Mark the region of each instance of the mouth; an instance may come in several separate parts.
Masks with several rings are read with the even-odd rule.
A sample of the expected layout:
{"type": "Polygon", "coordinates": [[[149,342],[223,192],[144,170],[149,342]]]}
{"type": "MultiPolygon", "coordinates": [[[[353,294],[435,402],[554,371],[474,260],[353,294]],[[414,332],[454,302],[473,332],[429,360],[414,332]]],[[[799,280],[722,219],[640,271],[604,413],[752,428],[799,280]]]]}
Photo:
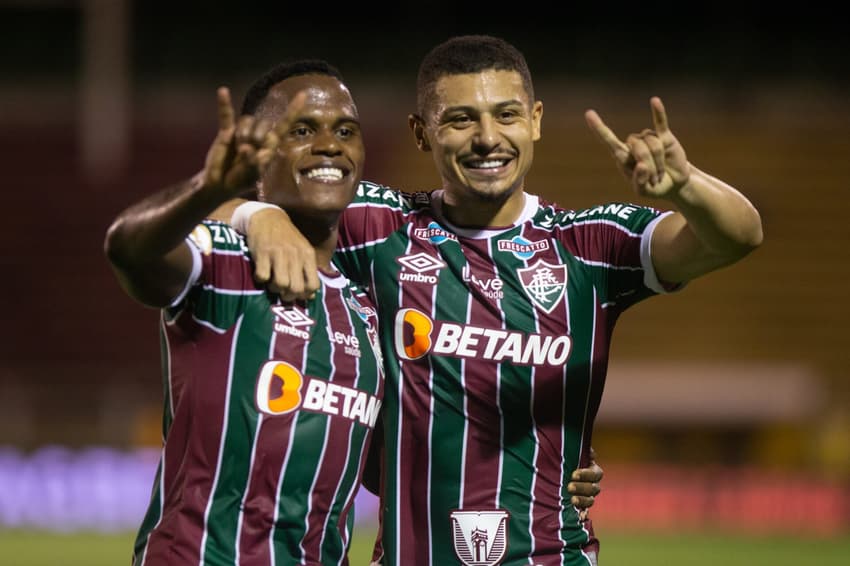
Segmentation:
{"type": "Polygon", "coordinates": [[[464,160],[462,163],[463,167],[469,170],[482,173],[499,173],[510,164],[513,158],[494,158],[479,158],[464,160]]]}
{"type": "Polygon", "coordinates": [[[302,170],[301,174],[305,176],[307,179],[318,182],[329,183],[335,183],[341,181],[348,171],[338,167],[328,166],[321,166],[323,167],[318,167],[302,170]]]}

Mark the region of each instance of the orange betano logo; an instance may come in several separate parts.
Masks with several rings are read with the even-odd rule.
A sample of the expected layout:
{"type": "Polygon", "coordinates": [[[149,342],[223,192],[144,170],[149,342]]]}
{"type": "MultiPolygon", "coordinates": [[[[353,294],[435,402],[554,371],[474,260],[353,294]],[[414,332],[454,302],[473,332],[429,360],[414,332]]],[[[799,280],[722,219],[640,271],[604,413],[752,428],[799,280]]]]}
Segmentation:
{"type": "Polygon", "coordinates": [[[259,410],[265,413],[276,415],[285,414],[299,407],[302,401],[301,389],[304,381],[301,373],[288,363],[280,362],[268,362],[262,367],[256,390],[256,400],[259,410]]]}
{"type": "Polygon", "coordinates": [[[396,314],[395,329],[395,345],[403,347],[397,348],[399,354],[403,359],[414,360],[422,357],[432,348],[431,333],[433,329],[433,323],[428,316],[415,309],[402,309],[396,314]]]}

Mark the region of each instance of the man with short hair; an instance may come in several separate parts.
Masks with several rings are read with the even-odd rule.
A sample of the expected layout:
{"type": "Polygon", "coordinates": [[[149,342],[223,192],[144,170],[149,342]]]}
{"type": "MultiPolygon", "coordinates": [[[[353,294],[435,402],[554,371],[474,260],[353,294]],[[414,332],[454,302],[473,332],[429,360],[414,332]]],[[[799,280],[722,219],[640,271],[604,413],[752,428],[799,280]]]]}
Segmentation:
{"type": "MultiPolygon", "coordinates": [[[[669,126],[661,99],[650,99],[653,127],[620,140],[592,109],[585,114],[589,126],[605,144],[637,194],[659,199],[675,210],[665,211],[626,202],[607,203],[581,210],[563,208],[526,192],[525,180],[532,163],[534,142],[540,138],[543,105],[535,96],[524,55],[506,41],[488,36],[459,36],[438,45],[423,60],[418,77],[418,109],[408,118],[418,149],[432,153],[443,186],[430,192],[406,193],[365,182],[340,222],[339,264],[348,276],[367,285],[377,306],[388,387],[383,411],[385,464],[383,485],[382,564],[409,566],[421,564],[585,565],[597,562],[590,530],[570,501],[569,472],[589,460],[593,422],[602,397],[611,337],[617,317],[640,300],[681,288],[688,281],[739,261],[762,243],[761,216],[739,191],[693,166],[669,126]]],[[[268,246],[284,231],[285,214],[266,210],[247,223],[249,241],[268,246]]],[[[271,262],[270,272],[293,267],[271,262]]]]}
{"type": "Polygon", "coordinates": [[[127,293],[144,304],[162,309],[161,328],[164,380],[163,449],[150,504],[135,542],[134,565],[345,565],[353,524],[352,505],[359,486],[371,437],[381,406],[383,384],[374,310],[367,296],[334,268],[331,259],[336,246],[339,216],[351,201],[362,174],[365,153],[356,106],[338,71],[324,61],[309,60],[279,65],[260,77],[248,91],[243,115],[236,121],[227,89],[218,90],[219,130],[202,171],[192,178],[145,199],[119,214],[107,233],[105,248],[117,276],[127,293]],[[254,265],[242,236],[225,223],[205,219],[218,205],[254,187],[259,180],[259,199],[283,207],[307,240],[316,296],[301,302],[285,302],[253,279],[254,265]]]}

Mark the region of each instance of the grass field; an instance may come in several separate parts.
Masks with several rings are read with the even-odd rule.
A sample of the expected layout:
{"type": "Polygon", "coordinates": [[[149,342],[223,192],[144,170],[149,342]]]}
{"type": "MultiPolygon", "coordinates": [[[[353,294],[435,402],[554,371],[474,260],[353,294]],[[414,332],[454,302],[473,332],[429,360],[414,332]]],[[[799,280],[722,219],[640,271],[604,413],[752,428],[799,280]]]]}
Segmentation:
{"type": "MultiPolygon", "coordinates": [[[[614,533],[602,533],[601,566],[807,566],[845,566],[850,563],[850,534],[837,538],[800,539],[774,536],[770,537],[747,538],[718,534],[679,534],[664,536],[658,534],[614,533]]],[[[128,566],[133,533],[112,535],[75,533],[68,535],[30,531],[0,530],[0,566],[128,566]]],[[[362,533],[354,542],[350,557],[352,566],[366,566],[371,552],[371,533],[362,533]]]]}

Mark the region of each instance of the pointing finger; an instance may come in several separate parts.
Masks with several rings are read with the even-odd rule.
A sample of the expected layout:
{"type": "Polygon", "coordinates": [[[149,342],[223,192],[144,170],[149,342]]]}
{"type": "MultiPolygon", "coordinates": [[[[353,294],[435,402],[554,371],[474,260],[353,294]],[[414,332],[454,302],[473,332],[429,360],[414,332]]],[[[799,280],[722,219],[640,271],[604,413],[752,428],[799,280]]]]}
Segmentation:
{"type": "Polygon", "coordinates": [[[655,96],[650,99],[653,118],[654,128],[659,134],[669,132],[669,127],[665,109],[660,97],[655,96]]]}
{"type": "Polygon", "coordinates": [[[585,112],[585,118],[588,125],[609,148],[612,152],[616,159],[622,163],[626,163],[629,157],[629,149],[627,145],[621,141],[614,133],[602,120],[594,110],[589,110],[585,112]]]}
{"type": "Polygon", "coordinates": [[[218,87],[217,92],[218,118],[220,130],[230,130],[234,125],[234,112],[231,100],[229,88],[225,87],[218,87]]]}
{"type": "Polygon", "coordinates": [[[283,137],[287,132],[298,115],[303,109],[307,96],[304,91],[300,91],[290,100],[283,115],[275,126],[274,131],[279,137],[283,137]]]}

